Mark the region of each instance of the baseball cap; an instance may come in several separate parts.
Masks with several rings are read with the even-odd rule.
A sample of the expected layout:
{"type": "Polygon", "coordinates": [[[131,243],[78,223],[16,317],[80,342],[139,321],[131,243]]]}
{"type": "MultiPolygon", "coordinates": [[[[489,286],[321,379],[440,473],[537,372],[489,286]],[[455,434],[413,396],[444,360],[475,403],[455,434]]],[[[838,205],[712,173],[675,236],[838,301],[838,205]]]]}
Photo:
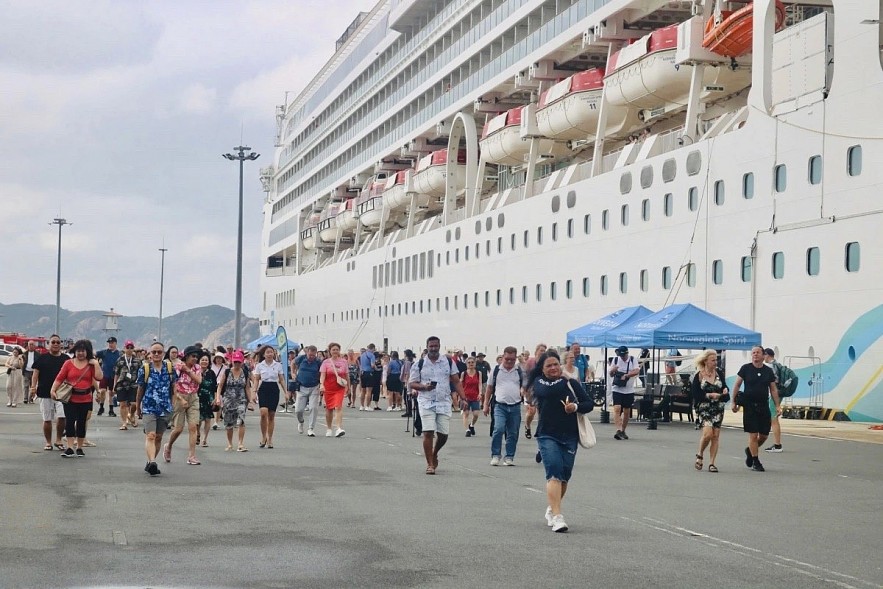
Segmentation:
{"type": "Polygon", "coordinates": [[[764,354],[770,356],[775,356],[775,351],[771,348],[765,348],[764,350],[764,354]]]}
{"type": "Polygon", "coordinates": [[[131,347],[134,348],[134,342],[131,340],[126,340],[124,344],[124,347],[127,348],[131,347]]]}
{"type": "Polygon", "coordinates": [[[628,347],[624,346],[620,346],[616,348],[615,353],[618,355],[627,354],[629,350],[628,347]]]}
{"type": "Polygon", "coordinates": [[[476,354],[477,357],[482,358],[486,357],[486,354],[482,352],[480,352],[476,354]]]}
{"type": "Polygon", "coordinates": [[[244,361],[244,354],[240,351],[237,350],[232,353],[232,362],[240,362],[240,363],[244,361]]]}
{"type": "Polygon", "coordinates": [[[194,355],[199,355],[201,351],[201,349],[195,346],[187,346],[184,350],[183,355],[186,359],[187,356],[194,355]]]}
{"type": "Polygon", "coordinates": [[[107,343],[111,343],[111,342],[115,343],[117,342],[117,338],[114,336],[110,336],[106,341],[107,343]]]}

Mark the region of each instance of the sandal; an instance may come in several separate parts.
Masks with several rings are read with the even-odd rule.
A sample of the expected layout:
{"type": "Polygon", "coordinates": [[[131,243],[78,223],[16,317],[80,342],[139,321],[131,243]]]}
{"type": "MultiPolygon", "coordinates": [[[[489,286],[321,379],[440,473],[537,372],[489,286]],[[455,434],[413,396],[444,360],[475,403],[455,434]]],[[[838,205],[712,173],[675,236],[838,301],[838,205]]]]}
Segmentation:
{"type": "Polygon", "coordinates": [[[695,468],[697,471],[701,471],[703,467],[703,456],[698,454],[696,454],[695,468]]]}
{"type": "Polygon", "coordinates": [[[525,426],[525,437],[526,439],[530,439],[532,438],[532,434],[531,430],[529,426],[525,426]]]}
{"type": "Polygon", "coordinates": [[[201,447],[205,448],[209,447],[208,446],[207,442],[203,441],[201,445],[201,447]]]}
{"type": "Polygon", "coordinates": [[[239,452],[248,452],[248,448],[247,448],[243,446],[239,446],[237,450],[239,452]]]}
{"type": "Polygon", "coordinates": [[[719,472],[718,468],[713,464],[710,464],[708,468],[709,472],[715,473],[719,472]]]}
{"type": "Polygon", "coordinates": [[[265,448],[266,444],[266,442],[265,441],[261,441],[259,445],[259,448],[265,448]]]}
{"type": "Polygon", "coordinates": [[[60,451],[64,451],[65,449],[64,445],[61,443],[54,443],[53,445],[56,449],[60,451]]]}
{"type": "Polygon", "coordinates": [[[118,429],[121,431],[127,431],[128,429],[129,428],[125,425],[123,425],[118,429]]]}
{"type": "Polygon", "coordinates": [[[232,444],[225,447],[225,452],[228,452],[232,450],[233,448],[232,444]]]}
{"type": "Polygon", "coordinates": [[[46,444],[43,449],[45,451],[49,451],[53,450],[53,446],[50,444],[46,444]]]}
{"type": "Polygon", "coordinates": [[[430,475],[434,475],[436,474],[435,467],[433,466],[427,466],[425,473],[425,474],[430,475]]]}

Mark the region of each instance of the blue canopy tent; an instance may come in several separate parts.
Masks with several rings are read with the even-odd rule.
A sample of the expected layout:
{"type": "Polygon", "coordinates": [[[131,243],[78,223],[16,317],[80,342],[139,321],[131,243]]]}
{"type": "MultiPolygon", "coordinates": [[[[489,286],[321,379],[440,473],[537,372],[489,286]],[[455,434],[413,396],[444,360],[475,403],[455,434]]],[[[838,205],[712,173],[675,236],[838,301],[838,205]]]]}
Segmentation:
{"type": "Polygon", "coordinates": [[[630,321],[608,331],[606,343],[611,346],[620,345],[648,348],[704,348],[738,350],[747,350],[761,343],[761,334],[738,325],[693,305],[688,303],[672,305],[636,321],[630,321]]]}
{"type": "MultiPolygon", "coordinates": [[[[271,345],[275,348],[278,348],[277,342],[275,334],[268,334],[246,344],[246,349],[256,349],[266,345],[271,345]]],[[[289,350],[296,350],[300,348],[301,345],[288,339],[288,344],[289,350]]]]}
{"type": "Polygon", "coordinates": [[[621,309],[573,330],[567,332],[567,346],[576,343],[589,348],[607,347],[607,333],[611,330],[622,326],[626,324],[653,314],[651,310],[643,306],[639,305],[621,309]]]}

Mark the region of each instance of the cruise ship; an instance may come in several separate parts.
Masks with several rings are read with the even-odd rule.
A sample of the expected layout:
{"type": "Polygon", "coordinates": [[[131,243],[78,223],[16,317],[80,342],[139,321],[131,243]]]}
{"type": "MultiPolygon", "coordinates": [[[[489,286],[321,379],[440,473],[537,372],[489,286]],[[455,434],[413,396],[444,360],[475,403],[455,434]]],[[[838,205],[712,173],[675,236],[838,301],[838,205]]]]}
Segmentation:
{"type": "MultiPolygon", "coordinates": [[[[883,421],[883,278],[881,252],[883,169],[883,87],[881,7],[879,0],[825,0],[730,2],[715,0],[383,0],[358,16],[337,41],[334,54],[296,98],[277,108],[276,158],[260,175],[267,195],[264,207],[261,325],[267,333],[283,325],[293,340],[358,348],[372,342],[388,349],[423,349],[426,336],[439,335],[444,347],[497,355],[506,346],[563,345],[567,331],[620,308],[641,304],[653,310],[688,302],[757,332],[801,378],[793,403],[836,409],[854,420],[883,421]]],[[[747,362],[747,351],[730,351],[729,366],[747,362]]],[[[601,361],[601,350],[587,350],[594,362],[601,361]]]]}

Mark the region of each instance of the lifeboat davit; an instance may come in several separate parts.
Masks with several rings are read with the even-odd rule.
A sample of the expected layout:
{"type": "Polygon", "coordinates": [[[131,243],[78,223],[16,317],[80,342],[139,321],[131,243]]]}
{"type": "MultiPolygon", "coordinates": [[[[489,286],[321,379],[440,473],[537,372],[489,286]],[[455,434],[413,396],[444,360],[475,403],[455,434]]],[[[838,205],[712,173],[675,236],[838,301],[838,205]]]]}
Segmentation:
{"type": "MultiPolygon", "coordinates": [[[[412,194],[416,196],[416,206],[420,208],[426,208],[430,199],[429,195],[416,192],[412,187],[406,186],[406,181],[408,170],[401,170],[387,179],[383,193],[383,199],[384,205],[389,211],[393,212],[407,210],[411,203],[411,198],[412,194]]],[[[414,170],[410,170],[413,174],[414,170]]]]}
{"type": "MultiPolygon", "coordinates": [[[[627,106],[632,108],[654,110],[674,103],[686,105],[689,96],[692,68],[688,66],[675,66],[675,55],[677,48],[677,24],[655,31],[614,54],[608,62],[604,82],[607,102],[615,106],[627,106]]],[[[707,66],[704,70],[702,83],[704,89],[700,96],[700,101],[707,101],[715,97],[732,94],[750,85],[750,70],[746,67],[740,67],[735,70],[727,66],[707,66]]]]}
{"type": "MultiPolygon", "coordinates": [[[[484,127],[480,144],[481,152],[487,162],[512,166],[523,165],[526,161],[530,148],[530,140],[520,138],[521,126],[524,110],[524,106],[514,108],[491,119],[484,127]]],[[[541,139],[539,146],[539,155],[555,157],[567,154],[569,150],[564,144],[556,142],[550,139],[541,139]]]]}
{"type": "MultiPolygon", "coordinates": [[[[418,160],[412,179],[414,190],[422,195],[429,197],[441,197],[445,195],[447,182],[447,171],[448,149],[441,149],[425,156],[418,160]]],[[[467,153],[465,149],[459,149],[457,153],[457,160],[453,168],[455,186],[465,187],[467,153]]],[[[427,200],[422,204],[428,204],[427,200]]]]}
{"type": "Polygon", "coordinates": [[[306,250],[311,250],[315,248],[316,244],[318,229],[318,223],[321,216],[319,212],[313,212],[306,219],[304,228],[301,232],[301,245],[306,250]]]}
{"type": "Polygon", "coordinates": [[[353,232],[357,225],[357,219],[355,213],[355,205],[356,197],[345,199],[335,217],[335,221],[338,229],[345,235],[353,232]]]}
{"type": "Polygon", "coordinates": [[[322,212],[317,226],[318,232],[319,240],[325,243],[332,243],[336,240],[338,232],[336,217],[343,204],[340,202],[329,202],[322,212]]]}
{"type": "Polygon", "coordinates": [[[604,71],[599,68],[593,68],[576,74],[554,85],[540,96],[536,116],[539,132],[546,137],[562,140],[570,140],[585,139],[596,134],[603,88],[604,71]]]}
{"type": "Polygon", "coordinates": [[[379,226],[388,219],[389,211],[384,209],[382,203],[382,196],[386,178],[385,174],[383,179],[376,178],[369,182],[356,200],[355,207],[359,222],[365,227],[374,228],[379,226]]]}
{"type": "MultiPolygon", "coordinates": [[[[751,52],[753,40],[753,4],[749,4],[736,11],[722,11],[720,21],[716,23],[716,19],[709,19],[706,25],[705,35],[702,42],[702,46],[712,52],[723,56],[736,58],[751,52]]],[[[775,28],[778,32],[784,26],[785,12],[784,4],[777,0],[775,4],[775,28]]]]}

